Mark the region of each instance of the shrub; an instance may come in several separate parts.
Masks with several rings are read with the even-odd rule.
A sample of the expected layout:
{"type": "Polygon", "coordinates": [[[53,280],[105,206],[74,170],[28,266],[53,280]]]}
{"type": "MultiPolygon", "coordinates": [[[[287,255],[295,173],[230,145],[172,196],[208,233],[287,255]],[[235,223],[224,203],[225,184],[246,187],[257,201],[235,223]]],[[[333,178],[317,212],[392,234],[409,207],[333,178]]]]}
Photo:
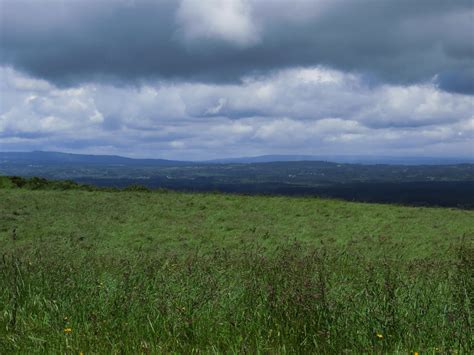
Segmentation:
{"type": "Polygon", "coordinates": [[[142,185],[137,184],[133,184],[124,188],[123,191],[134,192],[150,192],[152,191],[148,188],[142,185]]]}

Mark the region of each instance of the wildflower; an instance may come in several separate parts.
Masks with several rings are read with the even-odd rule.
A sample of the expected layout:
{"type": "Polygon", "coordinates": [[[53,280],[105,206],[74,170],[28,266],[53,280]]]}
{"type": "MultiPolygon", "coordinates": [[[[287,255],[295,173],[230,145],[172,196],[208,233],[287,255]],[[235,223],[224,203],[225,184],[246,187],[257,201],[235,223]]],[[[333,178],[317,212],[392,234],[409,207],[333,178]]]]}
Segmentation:
{"type": "Polygon", "coordinates": [[[415,355],[419,355],[419,352],[416,351],[412,354],[415,355]]]}
{"type": "Polygon", "coordinates": [[[376,333],[376,337],[379,339],[383,339],[385,337],[380,333],[376,333]]]}
{"type": "Polygon", "coordinates": [[[72,332],[72,328],[68,327],[63,329],[65,330],[64,331],[67,335],[67,333],[71,333],[72,332]]]}

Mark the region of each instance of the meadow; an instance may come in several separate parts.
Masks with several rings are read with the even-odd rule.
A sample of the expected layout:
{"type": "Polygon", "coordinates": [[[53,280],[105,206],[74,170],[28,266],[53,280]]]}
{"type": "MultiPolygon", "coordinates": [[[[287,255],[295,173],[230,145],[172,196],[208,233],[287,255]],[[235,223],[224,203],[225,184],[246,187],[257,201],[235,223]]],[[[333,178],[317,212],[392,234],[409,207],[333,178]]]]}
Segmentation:
{"type": "Polygon", "coordinates": [[[164,190],[150,191],[136,187],[123,191],[89,188],[66,183],[37,184],[33,183],[15,184],[8,178],[0,178],[0,353],[65,353],[69,354],[138,353],[364,353],[470,353],[474,350],[473,327],[474,267],[474,210],[412,207],[361,203],[306,197],[247,196],[216,193],[181,193],[164,190]]]}

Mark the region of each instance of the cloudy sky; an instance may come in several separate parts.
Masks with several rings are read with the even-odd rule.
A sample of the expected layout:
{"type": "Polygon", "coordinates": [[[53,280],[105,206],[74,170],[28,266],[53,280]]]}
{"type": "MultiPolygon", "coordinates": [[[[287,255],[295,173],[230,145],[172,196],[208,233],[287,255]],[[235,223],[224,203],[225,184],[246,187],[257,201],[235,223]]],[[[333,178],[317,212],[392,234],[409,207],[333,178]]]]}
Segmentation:
{"type": "Polygon", "coordinates": [[[474,6],[471,0],[218,0],[0,0],[0,151],[43,150],[178,159],[202,159],[269,154],[355,154],[405,156],[441,156],[466,157],[474,155],[474,6]]]}

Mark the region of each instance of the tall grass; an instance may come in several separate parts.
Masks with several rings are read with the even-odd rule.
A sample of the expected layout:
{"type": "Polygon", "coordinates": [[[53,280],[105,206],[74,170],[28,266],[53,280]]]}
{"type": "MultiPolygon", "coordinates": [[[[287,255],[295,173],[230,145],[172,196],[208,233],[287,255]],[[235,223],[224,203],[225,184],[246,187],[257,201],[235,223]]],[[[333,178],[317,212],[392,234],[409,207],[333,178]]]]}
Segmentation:
{"type": "Polygon", "coordinates": [[[238,249],[216,249],[212,252],[177,254],[148,253],[138,256],[116,257],[94,253],[93,248],[85,250],[76,245],[61,248],[38,242],[35,252],[17,247],[0,256],[0,353],[9,353],[156,353],[176,351],[185,353],[204,352],[286,352],[305,353],[384,352],[473,353],[473,271],[474,249],[466,242],[461,243],[456,257],[451,260],[422,259],[411,261],[399,258],[389,252],[381,259],[370,259],[351,247],[340,248],[322,247],[312,249],[293,243],[270,252],[254,244],[238,249]]]}

